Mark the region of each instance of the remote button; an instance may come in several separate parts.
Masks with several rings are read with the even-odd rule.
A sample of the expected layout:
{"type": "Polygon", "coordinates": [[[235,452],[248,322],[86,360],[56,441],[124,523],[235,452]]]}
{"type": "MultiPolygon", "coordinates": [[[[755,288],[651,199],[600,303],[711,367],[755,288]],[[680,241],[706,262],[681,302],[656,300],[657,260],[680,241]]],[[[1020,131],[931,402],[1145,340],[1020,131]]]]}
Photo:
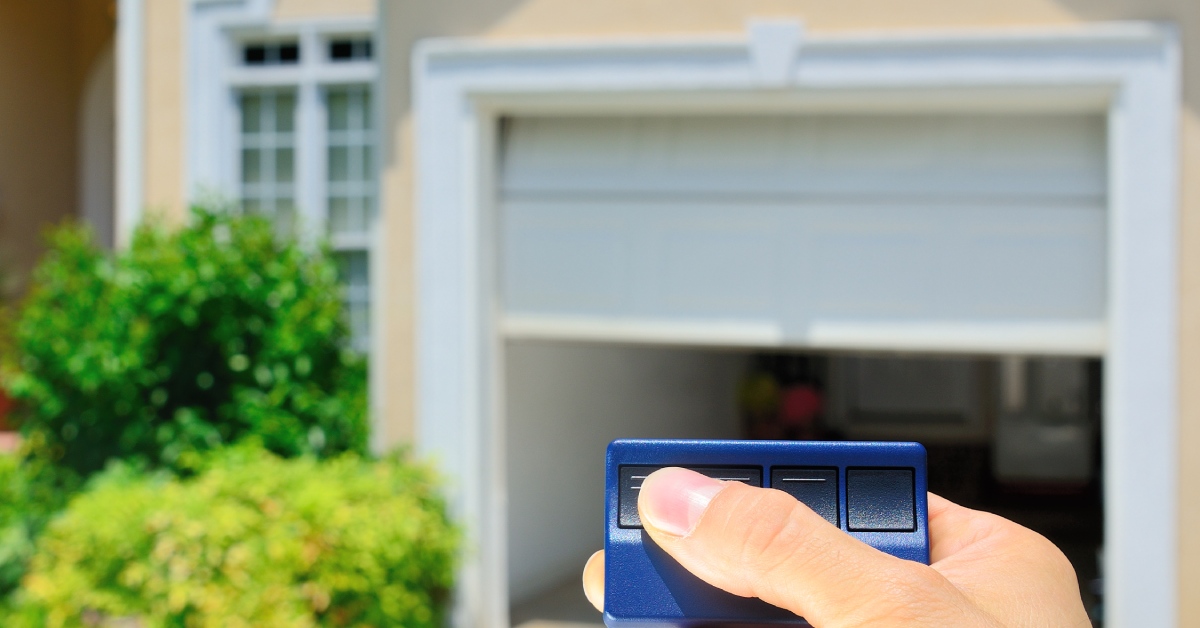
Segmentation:
{"type": "Polygon", "coordinates": [[[839,526],[838,472],[836,468],[773,468],[771,475],[771,487],[785,492],[804,504],[835,526],[839,526]]]}
{"type": "Polygon", "coordinates": [[[852,531],[916,531],[915,507],[914,470],[906,468],[851,469],[846,470],[848,529],[852,531]]]}
{"type": "Polygon", "coordinates": [[[713,478],[729,481],[738,481],[756,487],[762,487],[762,471],[760,467],[697,467],[682,465],[657,465],[655,466],[620,466],[619,471],[620,490],[618,494],[619,526],[623,528],[641,528],[642,524],[637,510],[637,502],[642,483],[649,474],[661,468],[669,466],[680,466],[713,478]]]}

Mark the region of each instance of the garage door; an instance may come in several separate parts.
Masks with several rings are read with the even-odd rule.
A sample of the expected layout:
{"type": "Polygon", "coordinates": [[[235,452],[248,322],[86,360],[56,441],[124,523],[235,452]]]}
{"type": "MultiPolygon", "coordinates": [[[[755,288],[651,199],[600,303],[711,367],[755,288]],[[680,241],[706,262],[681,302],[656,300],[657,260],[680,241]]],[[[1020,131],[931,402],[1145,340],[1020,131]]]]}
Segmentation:
{"type": "Polygon", "coordinates": [[[1104,349],[1106,238],[1105,125],[1101,115],[812,115],[808,116],[568,117],[518,118],[505,121],[500,189],[503,328],[509,335],[731,345],[1100,354],[1104,349]]]}

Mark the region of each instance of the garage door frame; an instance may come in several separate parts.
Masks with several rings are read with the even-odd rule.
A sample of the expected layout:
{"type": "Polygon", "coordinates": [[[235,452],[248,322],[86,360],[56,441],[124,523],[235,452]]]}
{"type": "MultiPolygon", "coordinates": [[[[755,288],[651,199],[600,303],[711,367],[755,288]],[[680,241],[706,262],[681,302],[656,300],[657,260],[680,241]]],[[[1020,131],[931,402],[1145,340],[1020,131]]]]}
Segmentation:
{"type": "Polygon", "coordinates": [[[1108,314],[1102,355],[1105,359],[1106,620],[1113,626],[1171,626],[1178,612],[1177,277],[1178,128],[1180,67],[1177,32],[1171,26],[1137,23],[1095,25],[1074,29],[817,36],[805,37],[797,24],[753,23],[745,36],[652,40],[530,43],[431,40],[420,43],[414,53],[417,262],[417,438],[420,451],[439,459],[453,486],[451,499],[474,544],[460,576],[456,625],[494,628],[507,625],[503,364],[495,205],[497,123],[503,116],[577,113],[891,111],[1104,111],[1109,121],[1109,223],[1108,314]]]}

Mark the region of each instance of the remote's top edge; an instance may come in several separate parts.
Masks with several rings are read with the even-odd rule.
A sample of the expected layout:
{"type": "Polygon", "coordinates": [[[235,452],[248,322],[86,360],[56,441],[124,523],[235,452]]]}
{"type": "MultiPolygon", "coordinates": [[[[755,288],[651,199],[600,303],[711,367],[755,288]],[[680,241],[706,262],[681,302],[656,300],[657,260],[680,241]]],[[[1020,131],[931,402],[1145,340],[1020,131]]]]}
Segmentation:
{"type": "Polygon", "coordinates": [[[778,447],[797,447],[801,448],[814,447],[820,448],[835,446],[842,449],[886,449],[894,451],[898,448],[924,452],[925,448],[921,443],[913,441],[794,441],[695,439],[615,439],[607,446],[610,453],[615,449],[632,448],[655,448],[667,446],[674,447],[682,446],[706,449],[719,449],[726,448],[749,449],[761,448],[765,450],[776,451],[778,447]]]}

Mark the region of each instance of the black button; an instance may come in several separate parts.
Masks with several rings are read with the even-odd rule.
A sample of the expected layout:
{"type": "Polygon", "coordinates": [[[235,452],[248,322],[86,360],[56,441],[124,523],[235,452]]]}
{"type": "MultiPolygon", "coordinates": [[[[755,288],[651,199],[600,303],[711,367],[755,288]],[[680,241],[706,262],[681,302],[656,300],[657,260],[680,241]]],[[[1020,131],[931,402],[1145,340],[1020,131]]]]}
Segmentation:
{"type": "Polygon", "coordinates": [[[852,469],[846,471],[847,494],[848,529],[852,531],[916,531],[914,471],[908,468],[852,469]]]}
{"type": "Polygon", "coordinates": [[[771,487],[785,492],[804,504],[835,526],[839,526],[838,472],[836,468],[773,468],[771,476],[771,487]]]}
{"type": "Polygon", "coordinates": [[[619,470],[619,526],[623,528],[642,528],[637,508],[638,495],[643,481],[650,473],[667,466],[682,466],[710,477],[728,481],[738,481],[756,487],[762,487],[762,470],[758,467],[694,467],[682,465],[661,465],[657,466],[621,466],[619,470]]]}

